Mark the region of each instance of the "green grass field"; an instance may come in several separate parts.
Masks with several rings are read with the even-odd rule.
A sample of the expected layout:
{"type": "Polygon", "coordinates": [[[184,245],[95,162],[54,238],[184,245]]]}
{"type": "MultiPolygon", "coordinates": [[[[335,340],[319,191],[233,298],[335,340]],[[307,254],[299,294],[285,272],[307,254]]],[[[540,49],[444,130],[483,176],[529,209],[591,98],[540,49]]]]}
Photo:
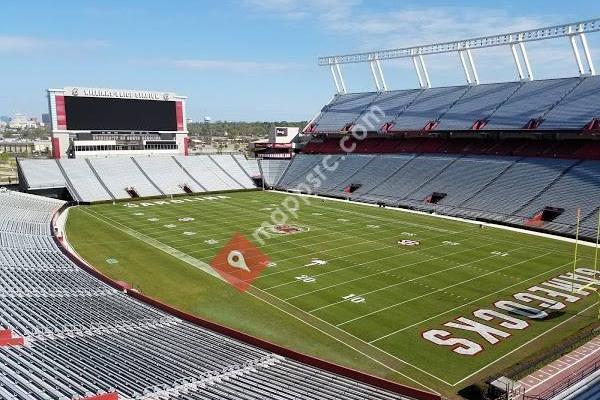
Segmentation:
{"type": "MultiPolygon", "coordinates": [[[[472,313],[479,308],[493,309],[496,300],[514,300],[513,295],[573,269],[573,244],[526,234],[423,215],[344,202],[311,198],[309,205],[302,203],[297,219],[287,222],[303,227],[307,231],[270,238],[260,248],[274,262],[253,283],[251,289],[243,293],[185,261],[187,256],[208,263],[225,243],[238,231],[251,240],[253,232],[285,198],[286,194],[271,192],[242,192],[220,195],[227,198],[146,206],[138,201],[133,208],[124,203],[84,206],[71,209],[67,224],[68,239],[80,255],[108,276],[128,282],[146,294],[192,313],[285,346],[395,381],[433,390],[454,398],[457,391],[564,339],[596,321],[597,295],[584,296],[542,320],[526,319],[530,327],[520,330],[503,330],[511,334],[492,346],[476,332],[444,327],[444,323],[463,316],[502,330],[499,319],[488,322],[475,318],[472,313]],[[450,346],[437,345],[423,338],[421,333],[433,329],[443,330],[481,344],[482,350],[475,356],[456,354],[450,346]],[[418,246],[402,246],[397,243],[403,239],[419,241],[418,246]],[[182,223],[180,218],[194,218],[182,223]]],[[[580,245],[578,267],[593,267],[594,249],[580,245]]]]}

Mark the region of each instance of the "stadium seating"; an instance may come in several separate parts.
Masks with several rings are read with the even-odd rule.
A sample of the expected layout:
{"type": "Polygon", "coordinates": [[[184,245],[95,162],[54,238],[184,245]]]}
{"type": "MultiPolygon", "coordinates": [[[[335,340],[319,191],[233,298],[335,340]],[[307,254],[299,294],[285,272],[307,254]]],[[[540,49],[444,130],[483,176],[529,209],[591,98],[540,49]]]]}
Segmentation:
{"type": "Polygon", "coordinates": [[[48,188],[65,187],[65,179],[55,160],[45,159],[46,160],[27,159],[18,160],[19,166],[19,170],[23,172],[22,177],[24,178],[29,189],[37,189],[48,188]]]}
{"type": "Polygon", "coordinates": [[[174,159],[200,184],[208,191],[239,190],[243,188],[241,184],[237,182],[221,168],[219,166],[213,159],[206,155],[185,157],[183,156],[175,156],[174,159]]]}
{"type": "Polygon", "coordinates": [[[406,132],[426,130],[434,131],[497,130],[516,131],[526,129],[549,130],[581,130],[595,118],[600,118],[599,94],[600,76],[581,77],[523,82],[514,82],[422,89],[399,90],[380,93],[375,92],[338,94],[332,100],[311,123],[311,133],[331,133],[346,130],[358,123],[370,108],[378,107],[386,116],[375,126],[371,126],[365,121],[364,125],[372,132],[406,132]]]}
{"type": "Polygon", "coordinates": [[[291,160],[277,159],[261,159],[259,161],[260,173],[264,182],[265,186],[270,187],[275,186],[284,172],[287,168],[291,160]]]}
{"type": "Polygon", "coordinates": [[[474,86],[469,90],[444,114],[436,128],[438,130],[467,130],[471,129],[476,121],[480,121],[486,123],[491,115],[510,97],[514,94],[521,84],[513,82],[474,86]]]}
{"type": "Polygon", "coordinates": [[[557,103],[580,82],[580,78],[571,78],[569,79],[560,79],[533,81],[523,83],[521,87],[503,104],[496,110],[490,118],[486,126],[487,129],[521,129],[525,127],[529,121],[540,119],[557,103]]]}
{"type": "Polygon", "coordinates": [[[75,200],[83,202],[90,202],[106,200],[113,198],[112,194],[107,191],[102,183],[98,179],[85,159],[63,159],[58,161],[59,166],[64,176],[67,187],[73,196],[75,200]]]}
{"type": "Polygon", "coordinates": [[[74,200],[82,202],[102,201],[135,197],[150,197],[177,194],[249,189],[256,188],[253,179],[261,176],[257,160],[246,158],[240,155],[200,155],[196,156],[118,157],[52,160],[19,160],[19,170],[22,178],[21,189],[29,191],[51,188],[67,188],[74,200]]]}
{"type": "Polygon", "coordinates": [[[352,94],[336,95],[332,101],[328,105],[324,107],[321,113],[315,122],[318,131],[323,132],[337,132],[341,130],[346,126],[354,122],[366,109],[378,95],[378,93],[356,93],[352,94]]]}
{"type": "Polygon", "coordinates": [[[0,306],[0,324],[16,339],[10,344],[0,346],[0,397],[17,400],[82,398],[116,391],[123,398],[167,398],[171,395],[184,399],[326,399],[408,399],[401,396],[305,365],[191,324],[136,300],[106,285],[75,265],[61,253],[51,236],[49,228],[28,234],[12,230],[10,221],[20,220],[24,223],[47,224],[64,202],[3,190],[0,194],[0,294],[3,300],[0,306]]]}
{"type": "Polygon", "coordinates": [[[133,159],[150,181],[161,190],[165,194],[178,194],[186,193],[185,187],[187,187],[193,192],[204,192],[205,190],[189,175],[183,170],[179,166],[172,157],[134,157],[133,159]]]}
{"type": "Polygon", "coordinates": [[[162,194],[157,187],[155,187],[137,167],[131,158],[127,157],[115,157],[111,158],[101,158],[89,159],[91,164],[113,195],[118,199],[130,198],[131,196],[126,190],[131,187],[141,197],[145,197],[158,196],[162,194]]]}
{"type": "Polygon", "coordinates": [[[237,161],[230,155],[210,155],[209,157],[230,177],[242,188],[249,189],[256,187],[250,177],[237,161]]]}
{"type": "Polygon", "coordinates": [[[249,159],[244,156],[240,154],[232,155],[232,156],[238,163],[247,174],[251,178],[260,178],[261,175],[257,159],[249,159]]]}
{"type": "MultiPolygon", "coordinates": [[[[331,156],[329,163],[339,161],[340,168],[325,174],[324,183],[316,188],[299,187],[304,190],[335,197],[349,197],[354,200],[373,203],[382,203],[469,218],[481,218],[519,225],[528,225],[528,221],[547,207],[564,210],[551,219],[538,223],[536,227],[560,233],[574,233],[576,209],[580,208],[584,236],[591,237],[594,233],[600,193],[600,162],[591,160],[583,161],[565,159],[483,156],[452,154],[421,154],[393,155],[383,154],[361,155],[331,156]],[[346,191],[352,185],[351,194],[346,191]]],[[[306,175],[316,166],[321,165],[326,155],[306,154],[295,157],[276,186],[284,190],[296,190],[300,182],[306,182],[306,175]]]]}

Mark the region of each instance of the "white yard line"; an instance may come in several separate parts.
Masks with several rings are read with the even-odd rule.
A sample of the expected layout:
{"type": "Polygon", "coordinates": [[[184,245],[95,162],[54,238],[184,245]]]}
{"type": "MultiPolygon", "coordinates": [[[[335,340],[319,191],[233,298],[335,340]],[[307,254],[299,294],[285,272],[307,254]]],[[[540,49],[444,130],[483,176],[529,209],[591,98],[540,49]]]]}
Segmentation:
{"type": "MultiPolygon", "coordinates": [[[[352,282],[378,275],[385,274],[391,271],[395,271],[399,269],[403,269],[407,267],[416,265],[436,260],[449,258],[450,257],[462,253],[479,249],[493,244],[487,244],[480,246],[476,247],[462,250],[422,260],[407,264],[400,265],[383,271],[373,273],[349,280],[335,284],[330,285],[322,288],[306,292],[287,298],[285,300],[289,300],[293,299],[325,290],[352,282]]],[[[379,258],[373,261],[378,261],[382,260],[382,258],[379,258]]],[[[434,246],[429,249],[433,248],[442,247],[440,246],[434,246]]]]}
{"type": "Polygon", "coordinates": [[[550,273],[562,268],[564,268],[572,264],[572,260],[554,268],[543,272],[531,277],[516,283],[480,297],[462,304],[451,309],[444,311],[425,319],[389,333],[371,341],[370,343],[374,343],[414,327],[430,321],[441,316],[460,309],[489,297],[500,293],[512,288],[523,284],[539,277],[550,273]]]}
{"type": "Polygon", "coordinates": [[[452,288],[478,279],[518,265],[531,261],[535,259],[543,257],[552,254],[549,252],[542,255],[537,256],[515,263],[509,265],[494,271],[481,275],[469,279],[464,281],[441,288],[426,294],[409,299],[403,301],[363,315],[343,322],[336,325],[337,326],[341,326],[354,321],[359,320],[368,316],[376,314],[381,312],[415,300],[452,288]]]}
{"type": "MultiPolygon", "coordinates": [[[[392,284],[367,292],[361,293],[359,294],[361,297],[384,290],[394,287],[399,286],[406,284],[441,273],[460,268],[481,262],[491,258],[497,258],[497,255],[490,255],[490,256],[457,265],[455,266],[440,270],[424,275],[404,281],[392,284]]],[[[326,305],[309,311],[311,313],[315,311],[327,308],[334,305],[346,302],[348,300],[342,300],[337,302],[326,305]]],[[[509,251],[515,251],[521,248],[517,248],[516,249],[512,249],[509,251]]]]}
{"type": "MultiPolygon", "coordinates": [[[[249,292],[246,292],[255,298],[260,300],[293,318],[300,321],[330,338],[331,338],[349,348],[366,357],[389,370],[400,375],[426,389],[434,393],[440,395],[437,391],[407,375],[386,364],[364,352],[336,337],[311,324],[307,321],[286,311],[270,302],[255,295],[249,292]]],[[[395,359],[420,371],[420,369],[405,361],[394,357],[395,359]]],[[[424,371],[422,371],[448,385],[450,385],[449,383],[438,378],[424,371]]]]}
{"type": "Polygon", "coordinates": [[[210,265],[194,258],[157,240],[153,239],[125,226],[122,228],[118,226],[118,222],[114,221],[107,217],[101,218],[85,210],[83,212],[126,234],[127,234],[151,246],[182,261],[199,269],[223,281],[223,279],[210,265]],[[113,222],[113,223],[108,222],[107,219],[113,222]]]}
{"type": "MultiPolygon", "coordinates": [[[[527,388],[524,393],[526,393],[546,382],[552,378],[564,372],[564,369],[558,369],[558,371],[545,377],[545,378],[538,383],[534,385],[527,388]]],[[[566,368],[571,368],[579,363],[584,360],[594,355],[600,350],[599,346],[592,351],[584,355],[566,368]]],[[[523,379],[531,378],[533,376],[529,375],[523,379]]],[[[552,367],[551,363],[548,367],[552,367]]]]}
{"type": "Polygon", "coordinates": [[[504,354],[484,367],[478,370],[458,381],[451,385],[456,386],[461,383],[484,370],[490,367],[490,366],[507,357],[513,353],[528,345],[538,339],[546,335],[566,323],[586,312],[590,309],[597,306],[600,302],[596,302],[591,305],[565,320],[558,324],[550,328],[518,347],[504,354]]]}
{"type": "MultiPolygon", "coordinates": [[[[393,258],[397,258],[403,255],[407,255],[412,254],[423,252],[429,249],[440,247],[444,247],[447,245],[443,244],[429,247],[424,249],[411,251],[405,253],[399,254],[394,254],[389,256],[383,257],[376,259],[372,259],[368,261],[356,264],[351,265],[346,267],[339,268],[313,275],[312,276],[316,277],[330,274],[345,270],[362,266],[388,259],[393,258]]],[[[269,290],[278,287],[292,284],[297,282],[297,280],[293,280],[276,285],[263,289],[264,290],[269,290]]],[[[395,245],[390,247],[396,247],[395,245]]]]}
{"type": "MultiPolygon", "coordinates": [[[[485,222],[443,215],[435,213],[435,214],[419,211],[395,207],[387,207],[384,209],[406,213],[415,214],[449,220],[492,227],[499,229],[517,232],[525,234],[547,238],[570,243],[575,243],[575,239],[568,238],[556,235],[529,230],[522,228],[511,227],[504,225],[485,222]]],[[[354,204],[371,207],[380,207],[375,204],[366,203],[355,201],[350,201],[342,199],[330,198],[325,198],[329,201],[335,201],[354,204]]],[[[288,195],[312,197],[312,198],[325,199],[321,196],[277,191],[273,190],[268,192],[284,193],[288,195]]],[[[580,240],[578,244],[590,247],[596,247],[595,243],[588,242],[580,240]]]]}

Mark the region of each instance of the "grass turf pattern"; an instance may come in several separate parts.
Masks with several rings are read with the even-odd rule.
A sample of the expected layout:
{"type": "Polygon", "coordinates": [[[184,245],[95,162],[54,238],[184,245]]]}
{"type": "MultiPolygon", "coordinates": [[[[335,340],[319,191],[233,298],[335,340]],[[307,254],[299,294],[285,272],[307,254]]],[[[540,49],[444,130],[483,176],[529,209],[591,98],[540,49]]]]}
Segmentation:
{"type": "MultiPolygon", "coordinates": [[[[573,245],[566,242],[463,222],[339,201],[310,198],[310,206],[301,202],[298,217],[287,222],[302,228],[303,232],[270,238],[260,248],[274,263],[253,282],[252,289],[244,293],[139,238],[149,238],[188,256],[208,263],[236,231],[251,239],[254,231],[284,200],[286,194],[271,192],[241,192],[212,196],[197,196],[209,200],[158,204],[154,201],[96,205],[71,209],[67,223],[68,239],[82,257],[112,278],[129,282],[144,293],[181,309],[299,351],[406,384],[430,389],[451,396],[460,388],[494,373],[543,348],[550,347],[595,321],[597,296],[590,295],[543,320],[528,320],[529,328],[521,330],[506,330],[511,335],[492,345],[475,332],[446,328],[443,324],[462,316],[475,320],[473,311],[483,308],[491,309],[497,300],[514,300],[511,295],[573,270],[573,245]],[[480,344],[484,350],[473,356],[458,355],[448,346],[440,346],[424,339],[421,333],[432,329],[443,329],[480,344]],[[398,242],[405,239],[420,242],[414,246],[402,246],[398,242]]],[[[577,267],[593,267],[593,250],[581,245],[577,267]]],[[[478,321],[499,329],[501,320],[478,321]]]]}

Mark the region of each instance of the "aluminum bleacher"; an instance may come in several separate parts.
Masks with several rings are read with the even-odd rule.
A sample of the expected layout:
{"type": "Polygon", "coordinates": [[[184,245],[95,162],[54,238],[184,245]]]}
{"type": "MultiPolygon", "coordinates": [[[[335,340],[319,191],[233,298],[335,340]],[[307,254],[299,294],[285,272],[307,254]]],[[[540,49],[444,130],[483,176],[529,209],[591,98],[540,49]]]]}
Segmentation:
{"type": "Polygon", "coordinates": [[[19,169],[24,177],[27,189],[61,188],[65,187],[65,179],[55,160],[47,159],[22,159],[18,161],[19,169]]]}
{"type": "Polygon", "coordinates": [[[438,130],[467,130],[471,129],[476,121],[486,122],[503,103],[512,96],[522,83],[512,82],[507,83],[485,84],[475,86],[471,88],[444,114],[436,128],[438,130]]]}
{"type": "Polygon", "coordinates": [[[322,109],[320,115],[315,119],[316,129],[321,132],[338,132],[343,129],[346,125],[353,123],[367,108],[377,97],[378,93],[369,92],[367,93],[362,93],[340,94],[336,95],[332,101],[322,109]]]}
{"type": "Polygon", "coordinates": [[[254,188],[255,186],[252,180],[246,172],[234,158],[230,155],[210,155],[210,157],[213,161],[219,167],[232,179],[240,186],[243,188],[248,189],[254,188]]]}
{"type": "Polygon", "coordinates": [[[260,171],[264,181],[265,186],[271,187],[276,185],[286,169],[290,163],[290,160],[280,159],[260,159],[259,162],[260,171]]]}
{"type": "MultiPolygon", "coordinates": [[[[189,323],[139,301],[103,283],[74,264],[59,250],[48,229],[27,235],[5,228],[0,234],[0,295],[3,299],[0,309],[0,325],[16,339],[0,346],[0,397],[12,400],[81,398],[112,393],[128,399],[166,398],[173,396],[184,399],[269,399],[282,400],[295,398],[312,399],[336,398],[355,399],[409,399],[403,396],[306,365],[189,323]]],[[[64,202],[3,190],[0,194],[0,226],[11,227],[4,222],[11,218],[33,223],[48,223],[64,202]]]]}
{"type": "Polygon", "coordinates": [[[311,133],[326,133],[339,132],[355,123],[373,107],[377,106],[385,115],[378,126],[369,130],[378,131],[386,125],[383,130],[387,132],[397,132],[429,130],[434,131],[475,130],[508,130],[512,131],[524,129],[551,130],[573,130],[582,129],[595,118],[600,118],[599,93],[600,77],[595,76],[555,79],[524,82],[514,82],[483,84],[470,86],[438,87],[426,89],[395,90],[380,93],[376,92],[337,94],[313,121],[311,133]]]}
{"type": "Polygon", "coordinates": [[[63,159],[58,161],[65,175],[65,180],[70,183],[69,188],[73,197],[78,201],[87,202],[101,201],[111,199],[111,195],[105,189],[89,166],[85,159],[63,159]]]}
{"type": "Polygon", "coordinates": [[[182,156],[176,156],[174,157],[182,167],[186,169],[191,176],[208,191],[215,191],[238,190],[243,188],[240,183],[237,182],[221,168],[216,163],[213,159],[206,155],[199,155],[197,156],[190,156],[186,157],[182,156]]]}
{"type": "Polygon", "coordinates": [[[135,161],[152,182],[165,194],[181,194],[186,193],[184,187],[188,187],[193,192],[204,192],[203,188],[198,185],[186,172],[182,170],[172,157],[134,157],[135,161]]]}
{"type": "MultiPolygon", "coordinates": [[[[354,200],[373,203],[379,202],[399,206],[469,218],[483,218],[500,222],[530,226],[528,221],[549,207],[563,211],[547,220],[539,221],[535,227],[559,233],[573,233],[577,208],[581,209],[582,224],[584,236],[591,238],[596,222],[593,217],[599,206],[597,200],[600,196],[600,162],[593,160],[584,161],[571,159],[518,157],[454,154],[450,151],[446,154],[416,154],[327,155],[319,154],[301,155],[294,158],[277,185],[282,190],[298,190],[299,184],[306,181],[306,175],[323,163],[324,157],[329,157],[328,165],[339,160],[339,167],[332,171],[326,171],[322,184],[315,188],[299,187],[304,190],[335,197],[349,197],[354,200]]],[[[465,147],[464,143],[456,148],[465,147]]],[[[452,147],[445,145],[445,150],[452,147]]]]}
{"type": "Polygon", "coordinates": [[[91,164],[92,164],[102,180],[114,196],[118,199],[124,199],[132,197],[127,191],[128,187],[134,189],[140,197],[148,197],[161,195],[157,188],[153,185],[139,169],[130,157],[115,157],[111,158],[89,158],[91,164]]]}
{"type": "Polygon", "coordinates": [[[260,178],[261,175],[258,163],[258,159],[250,159],[240,154],[231,155],[251,178],[260,178]]]}
{"type": "Polygon", "coordinates": [[[489,119],[485,129],[523,129],[529,121],[541,118],[557,103],[580,82],[580,78],[570,78],[568,79],[559,79],[532,81],[523,83],[517,91],[503,104],[499,107],[489,119]]]}

